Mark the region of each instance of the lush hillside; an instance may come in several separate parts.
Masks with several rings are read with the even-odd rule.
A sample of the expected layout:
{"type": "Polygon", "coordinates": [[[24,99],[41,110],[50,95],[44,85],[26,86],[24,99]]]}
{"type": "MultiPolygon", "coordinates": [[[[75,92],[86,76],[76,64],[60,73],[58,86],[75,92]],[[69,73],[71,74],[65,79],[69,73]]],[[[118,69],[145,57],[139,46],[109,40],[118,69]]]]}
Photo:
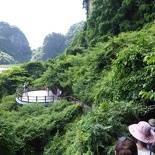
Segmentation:
{"type": "Polygon", "coordinates": [[[9,24],[4,22],[0,22],[0,49],[1,53],[0,54],[3,59],[0,60],[0,64],[20,63],[26,62],[30,60],[32,52],[29,46],[29,44],[25,36],[22,31],[18,28],[14,26],[10,26],[9,24]],[[6,55],[3,54],[5,53],[6,55]]]}
{"type": "Polygon", "coordinates": [[[41,60],[45,61],[51,58],[55,58],[59,55],[63,53],[70,45],[73,39],[79,32],[83,27],[84,23],[84,21],[81,21],[81,22],[74,24],[69,28],[68,32],[64,35],[60,33],[56,33],[54,32],[45,36],[45,38],[42,46],[37,48],[38,49],[33,50],[33,52],[32,56],[31,61],[41,60]]]}
{"type": "Polygon", "coordinates": [[[69,47],[70,44],[74,36],[82,29],[83,25],[84,22],[80,22],[75,24],[71,26],[66,35],[60,34],[61,33],[56,33],[48,34],[45,38],[42,46],[35,49],[32,52],[29,46],[27,39],[23,33],[20,29],[14,26],[10,26],[9,24],[4,22],[0,22],[0,58],[0,64],[10,64],[21,63],[30,61],[34,61],[41,60],[46,61],[47,59],[54,58],[63,53],[67,47],[69,47]]]}
{"type": "Polygon", "coordinates": [[[91,50],[79,49],[83,54],[70,55],[64,54],[53,60],[49,60],[45,63],[40,62],[30,63],[25,63],[19,67],[15,67],[10,70],[0,74],[1,95],[6,96],[6,94],[14,94],[17,86],[22,87],[23,82],[26,81],[31,85],[46,86],[48,84],[53,91],[57,86],[63,90],[63,97],[70,96],[79,98],[80,104],[75,105],[64,100],[59,103],[55,103],[52,107],[45,108],[41,105],[36,104],[27,106],[21,108],[13,102],[15,95],[11,96],[3,97],[1,101],[1,128],[0,132],[4,134],[1,135],[2,142],[0,145],[1,152],[5,152],[5,154],[40,154],[55,155],[60,154],[64,155],[73,154],[86,154],[91,155],[98,154],[102,155],[106,154],[109,155],[113,153],[113,149],[114,141],[120,136],[129,134],[127,130],[127,125],[142,119],[147,121],[148,117],[154,117],[154,109],[145,109],[146,105],[151,105],[154,100],[154,61],[155,29],[155,24],[151,23],[139,31],[135,31],[126,33],[122,33],[117,37],[113,37],[107,42],[103,43],[99,43],[96,47],[91,50]],[[94,107],[92,110],[87,109],[84,104],[94,107]]]}
{"type": "MultiPolygon", "coordinates": [[[[129,134],[127,129],[128,125],[143,120],[147,121],[151,117],[155,117],[154,108],[149,106],[155,103],[155,89],[154,85],[155,81],[155,22],[143,22],[141,26],[133,30],[129,29],[125,32],[121,32],[116,35],[112,33],[100,36],[92,30],[95,28],[90,24],[95,24],[99,26],[103,19],[99,22],[94,23],[95,19],[93,15],[95,13],[99,15],[107,13],[106,9],[102,9],[107,1],[107,10],[116,6],[126,7],[129,9],[133,8],[131,13],[136,15],[135,2],[131,0],[120,1],[113,4],[111,0],[105,1],[93,1],[95,10],[90,15],[84,27],[76,37],[69,48],[55,59],[49,59],[45,62],[38,62],[25,63],[18,67],[13,68],[0,74],[0,97],[1,101],[0,108],[0,115],[2,119],[0,121],[0,151],[7,155],[23,155],[27,154],[36,155],[59,155],[109,155],[114,154],[114,143],[117,138],[129,134]],[[48,85],[53,91],[58,87],[63,91],[63,99],[59,102],[52,104],[48,108],[38,104],[32,104],[21,107],[14,101],[16,88],[20,89],[25,81],[32,85],[43,87],[48,85]],[[78,100],[78,104],[73,104],[67,97],[73,98],[78,100]],[[89,38],[90,32],[94,35],[93,39],[89,38]]],[[[143,14],[150,12],[151,16],[154,5],[154,1],[135,1],[139,8],[143,3],[144,7],[150,6],[148,10],[142,9],[143,14]]],[[[141,18],[136,18],[135,24],[140,22],[141,18]]],[[[112,31],[110,25],[108,32],[112,31]]]]}
{"type": "Polygon", "coordinates": [[[77,35],[78,34],[81,29],[82,31],[82,29],[84,25],[84,21],[81,21],[81,22],[74,24],[70,27],[67,33],[65,34],[66,38],[66,43],[67,47],[69,47],[72,41],[76,34],[77,35]]]}
{"type": "Polygon", "coordinates": [[[84,4],[85,9],[86,8],[89,15],[88,16],[87,22],[84,27],[84,31],[80,34],[80,40],[79,38],[77,42],[77,37],[74,44],[82,46],[87,48],[88,47],[94,47],[97,42],[103,41],[107,41],[108,39],[109,38],[104,35],[117,35],[121,32],[125,32],[130,31],[139,30],[147,23],[154,21],[155,17],[155,4],[154,0],[118,0],[120,1],[114,0],[83,0],[84,4]],[[89,12],[90,8],[89,3],[90,5],[90,1],[93,3],[92,10],[93,11],[89,12]]]}
{"type": "Polygon", "coordinates": [[[6,53],[2,52],[0,52],[0,64],[13,64],[15,62],[14,58],[6,53]]]}

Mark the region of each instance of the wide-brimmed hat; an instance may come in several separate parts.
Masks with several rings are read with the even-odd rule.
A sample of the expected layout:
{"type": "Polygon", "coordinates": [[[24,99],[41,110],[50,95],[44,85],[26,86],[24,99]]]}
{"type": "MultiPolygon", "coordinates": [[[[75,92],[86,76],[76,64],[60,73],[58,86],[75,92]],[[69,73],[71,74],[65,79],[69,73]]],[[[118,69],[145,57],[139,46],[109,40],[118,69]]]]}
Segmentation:
{"type": "Polygon", "coordinates": [[[149,124],[153,127],[155,127],[155,119],[153,118],[152,118],[148,120],[149,124]]]}
{"type": "Polygon", "coordinates": [[[150,143],[155,142],[155,133],[151,130],[151,126],[149,125],[150,124],[144,121],[141,121],[137,124],[133,124],[129,126],[129,131],[133,137],[134,137],[138,140],[145,143],[150,143]]]}

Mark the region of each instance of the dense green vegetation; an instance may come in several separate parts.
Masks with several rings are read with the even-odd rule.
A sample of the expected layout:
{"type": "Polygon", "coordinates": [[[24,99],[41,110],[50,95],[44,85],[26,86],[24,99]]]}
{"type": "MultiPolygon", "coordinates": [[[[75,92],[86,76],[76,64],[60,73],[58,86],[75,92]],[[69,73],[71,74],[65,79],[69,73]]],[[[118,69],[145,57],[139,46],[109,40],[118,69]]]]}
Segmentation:
{"type": "Polygon", "coordinates": [[[44,54],[42,59],[45,61],[46,60],[49,58],[54,58],[58,55],[62,53],[63,53],[63,52],[66,48],[65,40],[66,40],[65,36],[59,33],[54,33],[53,31],[53,33],[46,36],[43,43],[43,52],[44,54]]]}
{"type": "Polygon", "coordinates": [[[13,64],[15,62],[14,59],[14,58],[7,54],[1,51],[0,54],[0,64],[13,64]]]}
{"type": "Polygon", "coordinates": [[[139,30],[147,23],[154,21],[155,17],[155,13],[154,11],[155,7],[155,3],[154,0],[118,0],[120,1],[114,0],[83,0],[84,6],[87,10],[88,12],[88,2],[91,1],[93,2],[93,10],[89,16],[89,17],[86,24],[85,24],[83,33],[80,34],[80,38],[78,42],[76,40],[75,43],[77,44],[84,47],[94,47],[97,42],[103,41],[107,41],[108,39],[109,38],[104,35],[117,35],[121,32],[123,32],[139,30]]]}
{"type": "Polygon", "coordinates": [[[1,59],[0,60],[0,64],[11,64],[27,62],[30,60],[32,52],[29,46],[27,39],[22,31],[18,28],[14,26],[10,26],[9,24],[4,22],[0,22],[0,51],[1,51],[0,55],[1,59]]]}
{"type": "Polygon", "coordinates": [[[72,41],[72,40],[75,36],[76,35],[78,34],[81,29],[82,31],[82,29],[84,25],[84,21],[81,21],[81,22],[74,24],[71,26],[65,36],[66,36],[66,40],[65,43],[67,47],[69,47],[72,41]]]}
{"type": "Polygon", "coordinates": [[[31,50],[29,46],[29,44],[24,34],[17,27],[11,26],[7,23],[3,22],[0,22],[0,64],[17,64],[26,62],[31,61],[36,61],[41,60],[45,61],[50,58],[54,58],[63,53],[68,46],[70,45],[72,40],[77,33],[82,29],[83,25],[84,22],[80,21],[82,22],[77,23],[72,26],[71,26],[66,35],[65,35],[58,33],[53,32],[52,34],[48,34],[45,38],[42,46],[37,48],[32,51],[31,50]]]}
{"type": "Polygon", "coordinates": [[[43,42],[43,46],[38,48],[34,50],[32,56],[31,61],[41,60],[45,61],[50,58],[55,58],[59,55],[63,53],[70,45],[72,41],[72,40],[78,33],[83,27],[84,23],[84,21],[81,21],[81,22],[74,24],[70,27],[68,31],[65,35],[58,33],[53,32],[53,33],[47,35],[44,40],[43,42]]]}
{"type": "MultiPolygon", "coordinates": [[[[1,101],[0,108],[0,153],[7,155],[59,155],[109,155],[114,154],[114,143],[118,137],[129,134],[127,129],[128,125],[141,120],[147,120],[151,117],[155,117],[154,108],[148,107],[154,103],[155,97],[155,86],[154,88],[155,79],[155,24],[153,20],[152,9],[154,6],[154,1],[137,1],[127,0],[114,3],[110,0],[105,1],[94,1],[93,8],[97,8],[91,14],[81,31],[75,37],[70,47],[65,50],[62,54],[53,59],[49,59],[44,62],[40,61],[32,62],[28,62],[15,67],[0,74],[0,97],[1,101]],[[98,17],[103,17],[109,12],[112,18],[112,12],[111,8],[117,8],[114,12],[113,16],[115,16],[118,10],[126,6],[133,14],[137,14],[137,9],[130,9],[135,8],[135,4],[144,8],[142,13],[152,17],[149,22],[144,20],[139,27],[139,23],[142,19],[136,16],[136,22],[132,19],[133,29],[128,29],[121,31],[116,35],[113,33],[113,29],[110,25],[107,32],[103,30],[105,34],[100,34],[93,29],[101,24],[104,20],[101,18],[96,22],[97,18],[94,18],[93,14],[98,14],[98,17]],[[36,86],[43,87],[48,85],[54,93],[58,86],[63,92],[63,99],[55,103],[51,103],[51,107],[45,107],[40,104],[32,104],[21,106],[15,103],[15,91],[18,90],[22,91],[22,86],[25,81],[29,83],[29,86],[36,86]],[[80,102],[74,104],[68,100],[68,96],[75,98],[80,102]],[[93,40],[89,35],[93,33],[93,40]],[[104,6],[108,10],[103,9],[104,6]]],[[[110,17],[106,20],[110,21],[110,17]]]]}

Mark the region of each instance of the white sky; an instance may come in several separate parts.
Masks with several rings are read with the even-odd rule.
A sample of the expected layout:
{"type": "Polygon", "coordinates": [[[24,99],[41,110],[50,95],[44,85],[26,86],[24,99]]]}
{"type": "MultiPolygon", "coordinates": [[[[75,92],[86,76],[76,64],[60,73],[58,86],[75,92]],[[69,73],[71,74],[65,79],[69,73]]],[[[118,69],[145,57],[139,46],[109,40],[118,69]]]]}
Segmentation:
{"type": "Polygon", "coordinates": [[[0,0],[0,21],[4,21],[12,26],[17,26],[25,35],[28,41],[31,48],[34,49],[38,47],[42,46],[45,36],[52,33],[53,32],[59,33],[66,34],[69,28],[74,24],[86,19],[86,11],[87,10],[83,9],[82,4],[83,0],[0,0]]]}

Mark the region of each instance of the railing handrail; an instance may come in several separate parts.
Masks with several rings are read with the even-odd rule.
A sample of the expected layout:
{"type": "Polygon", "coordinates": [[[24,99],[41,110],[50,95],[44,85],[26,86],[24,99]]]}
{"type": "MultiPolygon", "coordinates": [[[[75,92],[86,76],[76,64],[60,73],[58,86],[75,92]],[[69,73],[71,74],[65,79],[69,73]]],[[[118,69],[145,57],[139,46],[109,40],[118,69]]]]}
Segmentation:
{"type": "Polygon", "coordinates": [[[21,93],[16,92],[16,98],[21,101],[25,102],[29,102],[27,103],[32,102],[41,102],[42,100],[42,103],[47,103],[47,101],[50,102],[54,102],[54,95],[50,95],[46,96],[47,95],[42,96],[38,96],[34,95],[35,96],[31,95],[26,95],[26,96],[19,94],[21,93]],[[39,98],[40,101],[38,101],[39,98]],[[31,101],[32,100],[34,101],[31,101]]]}
{"type": "MultiPolygon", "coordinates": [[[[32,102],[39,102],[38,101],[38,99],[44,101],[45,104],[49,99],[47,99],[47,97],[51,99],[52,97],[52,101],[49,102],[54,102],[55,101],[54,96],[56,95],[52,94],[54,95],[45,96],[47,95],[40,96],[39,94],[39,96],[33,95],[27,95],[27,96],[20,94],[17,90],[16,94],[16,98],[21,101],[23,101],[23,96],[25,98],[26,96],[27,100],[25,101],[24,99],[24,102],[28,102],[28,103],[32,101],[29,100],[33,99],[33,101],[35,98],[35,101],[32,102]],[[41,99],[42,98],[44,99],[41,99]]],[[[75,105],[78,101],[78,99],[74,96],[63,96],[65,97],[60,97],[56,98],[59,100],[60,99],[66,99],[72,101],[75,105]]]]}
{"type": "Polygon", "coordinates": [[[73,96],[63,96],[65,97],[61,97],[61,99],[67,99],[74,102],[76,105],[77,99],[78,101],[77,97],[73,96]]]}

